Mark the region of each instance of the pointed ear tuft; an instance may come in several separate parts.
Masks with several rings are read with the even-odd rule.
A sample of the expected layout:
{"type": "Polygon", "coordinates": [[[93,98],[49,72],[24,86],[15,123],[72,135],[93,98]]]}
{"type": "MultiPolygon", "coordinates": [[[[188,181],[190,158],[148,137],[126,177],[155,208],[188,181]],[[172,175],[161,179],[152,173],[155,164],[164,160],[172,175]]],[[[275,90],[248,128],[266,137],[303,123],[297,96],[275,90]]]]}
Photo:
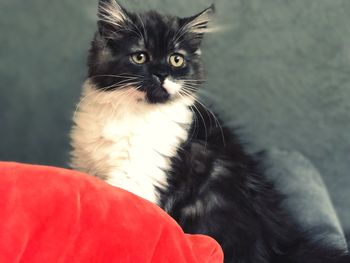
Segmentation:
{"type": "Polygon", "coordinates": [[[100,0],[99,3],[98,9],[99,27],[104,26],[108,28],[122,28],[127,20],[128,20],[128,16],[126,10],[122,7],[114,0],[100,0]]]}
{"type": "Polygon", "coordinates": [[[186,20],[185,30],[189,33],[197,34],[199,35],[203,35],[204,33],[211,32],[211,30],[208,26],[209,22],[210,23],[215,12],[215,7],[213,3],[212,5],[203,11],[196,15],[186,19],[187,21],[186,20]]]}

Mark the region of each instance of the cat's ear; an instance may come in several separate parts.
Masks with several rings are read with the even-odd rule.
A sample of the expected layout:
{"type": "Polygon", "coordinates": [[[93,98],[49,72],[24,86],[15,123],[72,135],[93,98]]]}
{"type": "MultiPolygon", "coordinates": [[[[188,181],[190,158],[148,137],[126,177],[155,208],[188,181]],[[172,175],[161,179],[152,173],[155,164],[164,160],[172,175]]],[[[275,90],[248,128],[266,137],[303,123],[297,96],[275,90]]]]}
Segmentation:
{"type": "Polygon", "coordinates": [[[124,28],[125,28],[127,23],[129,19],[127,11],[118,3],[114,0],[101,0],[99,1],[98,12],[98,25],[99,31],[101,35],[107,35],[113,32],[115,32],[124,28]]]}
{"type": "Polygon", "coordinates": [[[212,31],[209,25],[212,19],[215,12],[215,7],[213,3],[212,5],[203,11],[196,15],[188,18],[184,18],[182,21],[183,25],[183,30],[187,31],[185,32],[191,34],[192,34],[196,36],[196,38],[201,39],[205,33],[210,32],[212,31]]]}

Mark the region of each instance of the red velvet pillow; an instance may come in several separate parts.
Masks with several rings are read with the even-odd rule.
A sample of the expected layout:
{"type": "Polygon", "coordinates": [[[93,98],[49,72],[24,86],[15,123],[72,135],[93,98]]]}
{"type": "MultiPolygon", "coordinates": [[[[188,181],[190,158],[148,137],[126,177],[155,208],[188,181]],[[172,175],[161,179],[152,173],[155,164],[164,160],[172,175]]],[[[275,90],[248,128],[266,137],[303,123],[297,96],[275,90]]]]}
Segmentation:
{"type": "Polygon", "coordinates": [[[59,168],[0,162],[0,262],[5,263],[21,262],[26,263],[57,263],[94,262],[98,263],[125,262],[172,262],[176,263],[189,262],[223,262],[222,250],[214,240],[206,236],[184,234],[176,222],[157,206],[124,190],[113,187],[93,177],[77,172],[59,168]]]}

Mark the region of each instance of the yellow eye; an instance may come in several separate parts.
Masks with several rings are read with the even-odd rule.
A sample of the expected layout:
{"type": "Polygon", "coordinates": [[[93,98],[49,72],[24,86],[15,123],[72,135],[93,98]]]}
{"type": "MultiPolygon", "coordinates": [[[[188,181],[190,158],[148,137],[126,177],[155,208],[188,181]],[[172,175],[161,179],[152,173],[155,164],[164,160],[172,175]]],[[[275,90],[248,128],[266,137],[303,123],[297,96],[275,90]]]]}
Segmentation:
{"type": "Polygon", "coordinates": [[[183,67],[185,64],[185,60],[183,55],[179,54],[174,54],[169,57],[169,62],[173,67],[178,68],[183,67]]]}
{"type": "Polygon", "coordinates": [[[132,61],[137,64],[143,64],[147,62],[148,61],[148,57],[147,53],[143,52],[138,52],[131,55],[131,57],[132,61]]]}

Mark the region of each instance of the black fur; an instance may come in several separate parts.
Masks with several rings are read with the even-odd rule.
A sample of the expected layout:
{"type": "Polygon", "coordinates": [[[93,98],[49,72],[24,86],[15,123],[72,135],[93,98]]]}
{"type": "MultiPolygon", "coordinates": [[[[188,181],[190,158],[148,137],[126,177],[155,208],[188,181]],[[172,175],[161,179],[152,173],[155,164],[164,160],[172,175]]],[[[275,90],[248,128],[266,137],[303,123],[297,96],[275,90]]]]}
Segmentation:
{"type": "MultiPolygon", "coordinates": [[[[177,157],[172,160],[172,168],[168,175],[169,187],[164,190],[158,189],[161,197],[160,205],[189,233],[200,233],[212,236],[221,244],[225,254],[225,262],[240,263],[329,263],[341,263],[350,262],[343,252],[322,243],[313,242],[311,236],[301,231],[281,206],[282,196],[265,177],[260,156],[252,156],[245,152],[238,137],[229,129],[220,127],[210,113],[199,104],[192,107],[198,121],[193,122],[189,138],[179,149],[177,157]]],[[[122,83],[128,83],[124,76],[136,76],[140,90],[145,92],[149,103],[165,103],[173,99],[161,85],[166,75],[176,79],[194,80],[190,93],[195,92],[203,78],[203,68],[198,50],[204,33],[187,28],[179,38],[176,37],[179,31],[192,21],[214,12],[212,7],[197,15],[189,18],[181,18],[161,15],[155,12],[136,14],[130,13],[119,6],[120,10],[127,18],[120,26],[106,21],[103,6],[111,4],[113,0],[100,0],[99,29],[92,43],[89,60],[89,77],[95,84],[97,88],[108,91],[122,87],[122,83]],[[179,69],[172,68],[167,61],[168,55],[181,50],[186,52],[186,66],[179,69]],[[130,54],[139,51],[147,51],[152,58],[147,64],[137,65],[130,60],[130,54]]],[[[207,25],[206,19],[201,19],[200,29],[204,29],[207,25]]]]}
{"type": "Polygon", "coordinates": [[[307,263],[350,262],[347,256],[342,256],[344,252],[326,245],[312,241],[312,236],[302,231],[291,219],[281,205],[283,198],[266,178],[261,164],[263,155],[255,156],[247,155],[241,145],[239,140],[227,127],[219,128],[209,112],[199,105],[195,105],[204,117],[207,132],[204,134],[204,123],[198,122],[199,127],[192,127],[192,138],[183,145],[177,158],[173,159],[173,168],[169,176],[169,188],[162,193],[162,201],[161,205],[183,228],[186,233],[203,233],[214,237],[221,245],[225,253],[225,262],[273,263],[307,263]]]}
{"type": "MultiPolygon", "coordinates": [[[[203,79],[203,71],[199,56],[196,52],[199,47],[201,41],[202,35],[188,33],[183,35],[174,42],[179,35],[179,29],[189,22],[189,18],[183,19],[171,16],[163,16],[153,11],[145,13],[137,14],[130,13],[121,8],[130,21],[128,21],[121,27],[114,26],[100,20],[98,24],[99,28],[92,43],[88,62],[89,70],[89,78],[93,80],[99,89],[111,90],[116,88],[115,83],[125,83],[125,76],[143,76],[137,80],[141,90],[146,91],[148,101],[152,103],[163,102],[171,99],[162,86],[162,82],[165,76],[171,76],[176,79],[186,78],[199,80],[203,79]],[[183,49],[187,54],[185,67],[177,69],[170,66],[167,59],[170,54],[178,52],[183,49]],[[140,66],[130,61],[130,54],[138,51],[147,51],[147,53],[152,55],[152,61],[140,66]],[[108,50],[110,54],[101,59],[101,52],[108,50]]],[[[108,3],[115,0],[106,0],[99,3],[108,3]]]]}

